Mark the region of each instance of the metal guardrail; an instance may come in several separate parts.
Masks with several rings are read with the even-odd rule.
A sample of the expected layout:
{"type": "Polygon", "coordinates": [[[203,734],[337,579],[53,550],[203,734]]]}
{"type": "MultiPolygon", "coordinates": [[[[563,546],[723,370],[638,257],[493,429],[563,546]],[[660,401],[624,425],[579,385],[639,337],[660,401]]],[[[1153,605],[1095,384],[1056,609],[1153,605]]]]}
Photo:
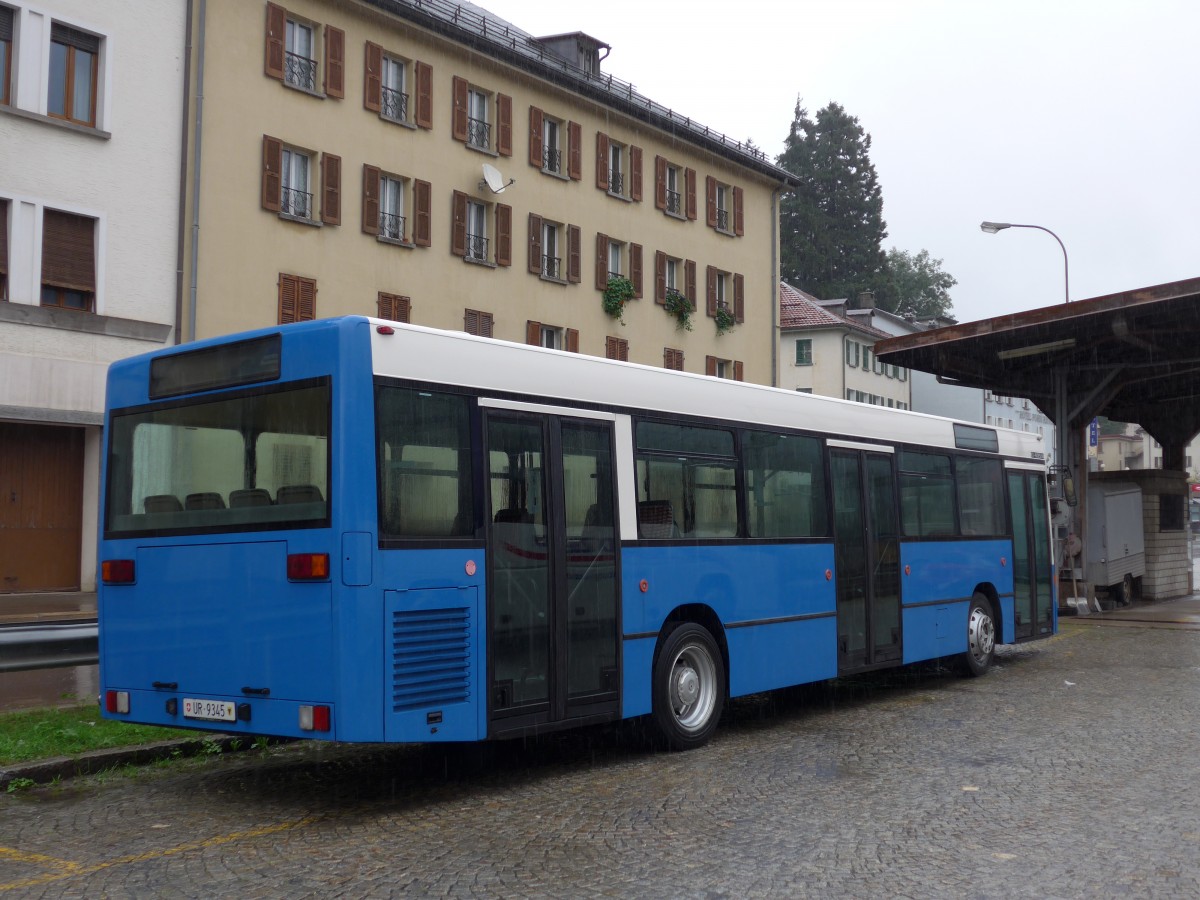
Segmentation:
{"type": "Polygon", "coordinates": [[[98,664],[98,624],[93,620],[48,624],[0,626],[0,673],[52,668],[91,665],[98,664]]]}

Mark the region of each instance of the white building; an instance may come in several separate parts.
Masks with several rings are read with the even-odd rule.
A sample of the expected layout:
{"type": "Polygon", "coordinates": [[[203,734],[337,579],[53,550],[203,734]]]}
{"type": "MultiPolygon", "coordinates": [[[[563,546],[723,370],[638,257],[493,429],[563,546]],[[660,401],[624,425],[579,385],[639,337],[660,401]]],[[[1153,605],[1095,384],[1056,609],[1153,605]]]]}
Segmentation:
{"type": "Polygon", "coordinates": [[[178,299],[180,165],[183,125],[185,4],[176,0],[124,0],[118,3],[89,0],[0,0],[0,317],[0,593],[94,590],[97,499],[105,373],[112,360],[158,348],[172,340],[178,299]]]}

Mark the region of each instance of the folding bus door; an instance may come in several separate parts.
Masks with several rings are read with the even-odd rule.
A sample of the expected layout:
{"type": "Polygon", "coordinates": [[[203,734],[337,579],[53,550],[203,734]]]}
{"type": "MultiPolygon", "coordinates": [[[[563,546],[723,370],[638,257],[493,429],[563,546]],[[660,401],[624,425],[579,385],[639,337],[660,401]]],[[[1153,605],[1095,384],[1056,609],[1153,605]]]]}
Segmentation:
{"type": "Polygon", "coordinates": [[[1041,472],[1008,469],[1007,476],[1013,535],[1013,562],[1015,625],[1015,636],[1018,641],[1053,632],[1053,604],[1047,494],[1044,478],[1041,472]]]}

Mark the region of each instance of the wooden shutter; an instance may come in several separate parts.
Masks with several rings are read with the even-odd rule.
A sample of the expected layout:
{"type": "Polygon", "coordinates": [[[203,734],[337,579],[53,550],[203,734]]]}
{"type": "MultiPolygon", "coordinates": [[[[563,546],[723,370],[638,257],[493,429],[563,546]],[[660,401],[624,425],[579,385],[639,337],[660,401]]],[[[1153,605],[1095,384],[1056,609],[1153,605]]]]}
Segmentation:
{"type": "Polygon", "coordinates": [[[733,363],[734,369],[734,380],[739,381],[744,381],[744,362],[736,359],[733,363]]]}
{"type": "Polygon", "coordinates": [[[528,259],[528,271],[540,275],[542,270],[542,230],[543,222],[542,217],[531,212],[528,218],[529,236],[528,259]]]}
{"type": "Polygon", "coordinates": [[[527,320],[527,324],[526,343],[530,345],[540,346],[541,342],[541,323],[536,321],[527,320]]]}
{"type": "Polygon", "coordinates": [[[264,71],[267,76],[283,81],[284,73],[284,42],[286,30],[286,12],[284,8],[268,1],[266,9],[265,50],[264,71]]]}
{"type": "Polygon", "coordinates": [[[410,322],[411,314],[411,297],[382,292],[378,292],[378,317],[394,321],[406,323],[410,322]]]}
{"type": "Polygon", "coordinates": [[[642,156],[642,148],[635,146],[630,146],[630,155],[631,184],[629,195],[631,200],[640,202],[643,197],[642,156]]]}
{"type": "Polygon", "coordinates": [[[468,197],[464,192],[454,191],[452,205],[452,227],[451,254],[465,258],[467,252],[466,225],[468,197]]]}
{"type": "Polygon", "coordinates": [[[311,320],[315,318],[316,283],[314,279],[281,273],[279,277],[279,324],[311,320]]]}
{"type": "Polygon", "coordinates": [[[464,330],[469,334],[487,337],[492,337],[493,331],[493,314],[466,308],[464,316],[464,330]]]}
{"type": "Polygon", "coordinates": [[[432,65],[418,61],[414,65],[416,88],[416,113],[414,121],[418,127],[427,130],[432,128],[433,105],[432,96],[432,65]]]}
{"type": "Polygon", "coordinates": [[[571,180],[579,181],[582,177],[582,131],[580,123],[574,122],[568,122],[567,129],[568,153],[568,175],[571,180]]]}
{"type": "Polygon", "coordinates": [[[688,220],[697,220],[697,186],[696,171],[691,168],[685,168],[686,210],[686,216],[688,220]]]}
{"type": "Polygon", "coordinates": [[[383,51],[381,46],[368,41],[365,45],[364,62],[364,107],[370,111],[381,112],[382,106],[381,101],[382,85],[381,80],[383,51]]]}
{"type": "Polygon", "coordinates": [[[706,224],[710,227],[716,228],[718,223],[717,206],[717,181],[711,176],[706,176],[706,224]]]}
{"type": "Polygon", "coordinates": [[[629,244],[630,264],[630,279],[633,283],[634,289],[634,299],[640,299],[643,295],[643,253],[641,244],[629,244]]]}
{"type": "Polygon", "coordinates": [[[278,324],[287,324],[296,321],[296,309],[297,281],[295,276],[280,273],[278,284],[278,324]]]}
{"type": "Polygon", "coordinates": [[[717,376],[717,368],[718,360],[715,356],[707,355],[705,365],[705,374],[709,376],[717,376]]]}
{"type": "Polygon", "coordinates": [[[42,283],[64,288],[94,293],[96,288],[95,265],[95,219],[46,208],[44,212],[42,248],[42,283]]]}
{"type": "Polygon", "coordinates": [[[666,263],[667,259],[665,255],[662,251],[656,251],[655,260],[655,273],[656,277],[655,298],[657,303],[665,305],[666,291],[666,263]]]}
{"type": "Polygon", "coordinates": [[[431,186],[430,182],[419,180],[413,180],[414,225],[412,231],[414,245],[422,247],[427,247],[431,246],[432,229],[431,224],[431,186]]]}
{"type": "Polygon", "coordinates": [[[452,76],[452,136],[454,140],[466,142],[468,134],[468,81],[458,76],[452,76]]]}
{"type": "Polygon", "coordinates": [[[655,205],[657,209],[666,210],[667,206],[667,159],[656,155],[655,160],[655,205]]]}
{"type": "Polygon", "coordinates": [[[508,157],[512,156],[512,98],[504,94],[497,94],[497,103],[498,123],[496,149],[501,156],[508,157]]]}
{"type": "Polygon", "coordinates": [[[322,204],[321,221],[326,224],[340,225],[340,156],[324,153],[321,159],[322,181],[322,204]]]}
{"type": "Polygon", "coordinates": [[[607,135],[601,132],[597,132],[596,149],[596,188],[607,191],[609,186],[608,168],[609,146],[609,140],[607,135]]]}
{"type": "Polygon", "coordinates": [[[495,261],[498,266],[511,266],[512,258],[512,207],[504,204],[496,204],[496,244],[495,261]]]}
{"type": "Polygon", "coordinates": [[[739,187],[733,187],[734,225],[734,232],[736,236],[744,236],[744,190],[739,187]]]}
{"type": "Polygon", "coordinates": [[[568,352],[579,353],[579,330],[568,327],[565,331],[565,348],[568,352]]]}
{"type": "Polygon", "coordinates": [[[628,361],[628,340],[610,336],[606,338],[606,358],[624,361],[628,361]]]}
{"type": "Polygon", "coordinates": [[[733,308],[736,322],[743,323],[745,315],[744,310],[744,275],[735,273],[733,276],[733,291],[734,295],[733,308]]]}
{"type": "Polygon", "coordinates": [[[581,230],[579,226],[567,224],[567,231],[568,255],[567,278],[569,283],[581,283],[582,268],[581,259],[581,230]]]}
{"type": "Polygon", "coordinates": [[[664,348],[664,367],[669,369],[682,371],[684,362],[683,355],[683,351],[671,348],[664,348]]]}
{"type": "Polygon", "coordinates": [[[543,132],[544,116],[542,110],[530,105],[529,112],[529,165],[539,168],[543,168],[544,143],[543,132]]]}
{"type": "Polygon", "coordinates": [[[281,191],[282,141],[264,134],[263,139],[263,163],[261,185],[261,204],[264,209],[275,212],[280,212],[282,208],[281,201],[281,191]]]}
{"type": "Polygon", "coordinates": [[[340,29],[325,25],[324,33],[325,43],[325,77],[324,88],[326,96],[333,98],[340,99],[344,97],[345,73],[345,33],[340,29]]]}
{"type": "Polygon", "coordinates": [[[364,164],[363,169],[362,202],[362,219],[361,224],[363,232],[375,235],[379,235],[379,224],[380,168],[364,164]]]}
{"type": "Polygon", "coordinates": [[[8,270],[8,242],[7,223],[8,201],[0,198],[0,274],[6,274],[8,270]]]}
{"type": "Polygon", "coordinates": [[[694,310],[697,306],[697,266],[695,260],[685,260],[685,295],[694,310]]]}
{"type": "Polygon", "coordinates": [[[712,266],[708,266],[706,274],[706,311],[708,316],[715,316],[717,308],[717,286],[718,270],[712,266]]]}
{"type": "Polygon", "coordinates": [[[602,291],[607,288],[608,274],[607,262],[609,249],[609,237],[602,233],[596,233],[595,288],[602,291]]]}

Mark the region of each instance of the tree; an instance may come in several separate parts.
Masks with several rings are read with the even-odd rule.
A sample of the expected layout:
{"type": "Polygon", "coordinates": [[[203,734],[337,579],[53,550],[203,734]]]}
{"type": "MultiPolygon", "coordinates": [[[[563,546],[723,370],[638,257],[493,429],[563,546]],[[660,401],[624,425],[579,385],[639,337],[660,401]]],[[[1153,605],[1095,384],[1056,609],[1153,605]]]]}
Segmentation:
{"type": "Polygon", "coordinates": [[[880,244],[888,234],[882,216],[882,193],[870,155],[871,137],[839,104],[833,102],[818,112],[814,122],[798,99],[793,122],[777,164],[798,177],[801,185],[781,202],[781,274],[784,279],[815,296],[826,298],[850,297],[867,290],[879,292],[887,286],[886,259],[880,244]]]}
{"type": "Polygon", "coordinates": [[[955,278],[941,269],[942,260],[931,258],[927,250],[922,249],[915,255],[893,247],[887,254],[887,272],[886,283],[876,297],[876,303],[881,308],[899,315],[910,314],[920,319],[941,317],[949,314],[952,304],[948,290],[958,283],[955,278]]]}

